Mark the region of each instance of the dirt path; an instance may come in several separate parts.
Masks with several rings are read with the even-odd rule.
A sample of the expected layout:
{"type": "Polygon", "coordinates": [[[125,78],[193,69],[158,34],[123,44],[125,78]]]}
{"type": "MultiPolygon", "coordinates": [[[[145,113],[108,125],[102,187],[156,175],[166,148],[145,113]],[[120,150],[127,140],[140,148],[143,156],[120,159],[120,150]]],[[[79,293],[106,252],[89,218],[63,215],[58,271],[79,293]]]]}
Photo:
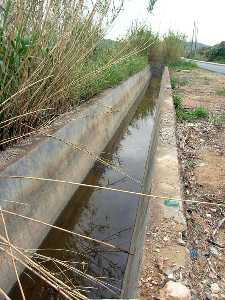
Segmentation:
{"type": "Polygon", "coordinates": [[[205,108],[209,113],[209,118],[195,121],[177,121],[176,130],[176,136],[180,166],[181,184],[183,192],[183,199],[207,202],[205,204],[187,203],[183,205],[187,227],[185,232],[181,231],[182,235],[178,236],[179,231],[176,227],[176,223],[172,220],[158,224],[157,220],[161,220],[157,211],[151,211],[150,214],[152,219],[147,230],[146,248],[144,258],[142,276],[140,282],[140,299],[165,299],[159,294],[168,281],[182,282],[191,290],[192,300],[220,300],[225,299],[225,76],[199,69],[179,71],[175,73],[177,80],[177,87],[174,92],[182,97],[184,107],[186,111],[200,106],[205,108]],[[186,254],[186,262],[179,261],[179,256],[184,250],[186,254]],[[172,251],[164,253],[164,250],[168,249],[172,244],[172,251]],[[175,257],[174,264],[170,264],[175,257]],[[166,259],[161,260],[160,255],[166,259]]]}
{"type": "MultiPolygon", "coordinates": [[[[225,76],[198,69],[190,71],[183,71],[175,73],[178,79],[178,87],[176,92],[182,96],[184,105],[187,109],[198,106],[202,106],[208,110],[210,114],[209,119],[195,122],[177,122],[177,139],[183,187],[183,194],[185,199],[193,199],[212,203],[225,204],[225,91],[225,76]]],[[[187,204],[184,206],[187,223],[187,245],[190,255],[190,262],[187,268],[188,278],[187,282],[195,295],[195,299],[225,299],[225,208],[221,206],[214,206],[206,204],[187,204]]]]}

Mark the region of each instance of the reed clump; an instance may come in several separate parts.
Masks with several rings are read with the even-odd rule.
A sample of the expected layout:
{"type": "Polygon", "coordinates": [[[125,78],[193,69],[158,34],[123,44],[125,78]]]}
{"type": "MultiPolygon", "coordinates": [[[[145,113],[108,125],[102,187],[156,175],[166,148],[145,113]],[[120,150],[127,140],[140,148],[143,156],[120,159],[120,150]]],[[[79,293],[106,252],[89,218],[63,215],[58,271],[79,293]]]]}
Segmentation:
{"type": "Polygon", "coordinates": [[[23,125],[24,123],[32,127],[38,128],[52,117],[70,110],[107,87],[112,86],[143,68],[147,64],[147,60],[142,54],[138,54],[142,45],[131,47],[131,36],[126,40],[116,42],[104,39],[105,33],[119,13],[123,6],[123,0],[118,1],[110,0],[96,0],[91,2],[87,0],[4,0],[0,7],[0,127],[0,134],[1,140],[8,142],[11,138],[25,134],[29,131],[28,127],[23,125]]]}

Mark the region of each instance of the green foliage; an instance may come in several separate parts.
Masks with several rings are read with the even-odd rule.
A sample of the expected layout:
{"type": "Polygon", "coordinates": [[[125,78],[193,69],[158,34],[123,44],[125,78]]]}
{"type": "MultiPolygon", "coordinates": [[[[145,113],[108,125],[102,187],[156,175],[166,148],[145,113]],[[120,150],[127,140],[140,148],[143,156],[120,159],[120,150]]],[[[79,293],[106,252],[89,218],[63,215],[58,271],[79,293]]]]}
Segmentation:
{"type": "Polygon", "coordinates": [[[171,78],[171,85],[172,89],[176,89],[176,88],[178,84],[177,77],[174,75],[172,75],[171,78]]]}
{"type": "Polygon", "coordinates": [[[153,48],[156,43],[157,45],[159,38],[150,28],[145,25],[140,25],[136,22],[131,28],[125,38],[125,43],[129,43],[130,49],[139,49],[141,44],[143,50],[139,51],[139,54],[142,55],[147,56],[149,52],[153,48]]]}
{"type": "Polygon", "coordinates": [[[182,60],[180,59],[176,61],[177,62],[172,63],[169,65],[171,69],[175,70],[176,71],[187,70],[191,70],[197,68],[198,68],[196,64],[193,62],[182,60]]]}
{"type": "MultiPolygon", "coordinates": [[[[115,86],[121,82],[121,81],[125,80],[130,76],[142,70],[148,63],[146,57],[139,55],[131,55],[128,59],[124,60],[120,63],[113,65],[104,72],[98,76],[95,80],[88,82],[82,87],[80,94],[80,98],[82,101],[86,100],[102,91],[107,88],[115,86]]],[[[95,61],[93,61],[92,65],[86,65],[86,72],[90,72],[93,69],[100,68],[103,64],[102,60],[104,56],[102,52],[100,52],[95,56],[95,61]],[[99,59],[96,59],[97,55],[99,59]]],[[[105,65],[109,60],[111,56],[106,56],[104,60],[105,65]]]]}
{"type": "Polygon", "coordinates": [[[7,139],[27,132],[28,127],[23,126],[22,122],[31,127],[37,128],[41,126],[52,117],[70,110],[97,93],[108,87],[113,86],[143,68],[147,63],[146,50],[141,52],[144,42],[148,48],[153,33],[143,28],[136,28],[129,37],[120,41],[103,40],[104,32],[117,16],[123,4],[123,0],[116,1],[104,0],[87,1],[63,0],[26,0],[22,1],[12,0],[3,0],[0,7],[0,121],[2,125],[0,129],[0,139],[7,139]],[[22,118],[18,117],[28,113],[28,116],[22,118]],[[44,110],[51,107],[50,113],[44,110]],[[12,122],[7,121],[14,118],[12,122]]]}
{"type": "Polygon", "coordinates": [[[208,115],[208,111],[204,108],[202,107],[198,107],[196,108],[195,108],[189,111],[183,111],[181,115],[180,116],[182,117],[182,121],[183,120],[191,122],[199,119],[206,118],[207,118],[209,114],[208,115]]]}
{"type": "Polygon", "coordinates": [[[167,65],[171,64],[175,64],[180,58],[180,57],[184,56],[185,50],[185,37],[183,34],[176,32],[169,31],[169,33],[163,36],[162,49],[164,63],[167,65]]]}
{"type": "Polygon", "coordinates": [[[209,49],[207,53],[207,56],[210,61],[214,61],[220,59],[225,59],[225,41],[221,42],[220,44],[210,48],[209,49]]]}
{"type": "Polygon", "coordinates": [[[194,161],[189,159],[189,160],[186,161],[186,166],[188,169],[192,169],[195,165],[194,161]]]}
{"type": "Polygon", "coordinates": [[[174,105],[176,112],[177,119],[180,121],[185,121],[192,122],[198,120],[198,119],[207,118],[209,115],[208,111],[204,108],[203,107],[199,107],[189,110],[185,110],[183,107],[182,102],[182,98],[180,95],[174,94],[173,97],[174,105]]]}
{"type": "Polygon", "coordinates": [[[216,95],[221,96],[225,96],[225,88],[221,89],[220,89],[216,91],[216,95]]]}
{"type": "Polygon", "coordinates": [[[225,41],[221,42],[221,43],[211,47],[208,47],[201,49],[200,48],[196,54],[196,59],[200,59],[214,62],[221,63],[225,64],[225,41]]]}
{"type": "Polygon", "coordinates": [[[173,97],[174,104],[176,111],[178,111],[182,110],[182,99],[180,95],[178,95],[174,94],[173,97]]]}
{"type": "Polygon", "coordinates": [[[216,125],[221,125],[225,123],[225,114],[210,114],[209,119],[210,122],[216,125]]]}
{"type": "Polygon", "coordinates": [[[182,34],[175,32],[170,31],[165,35],[164,34],[163,39],[157,39],[155,44],[150,48],[149,55],[149,59],[150,63],[157,64],[163,64],[165,65],[176,64],[179,59],[180,61],[180,57],[184,56],[184,50],[185,36],[182,34]]]}

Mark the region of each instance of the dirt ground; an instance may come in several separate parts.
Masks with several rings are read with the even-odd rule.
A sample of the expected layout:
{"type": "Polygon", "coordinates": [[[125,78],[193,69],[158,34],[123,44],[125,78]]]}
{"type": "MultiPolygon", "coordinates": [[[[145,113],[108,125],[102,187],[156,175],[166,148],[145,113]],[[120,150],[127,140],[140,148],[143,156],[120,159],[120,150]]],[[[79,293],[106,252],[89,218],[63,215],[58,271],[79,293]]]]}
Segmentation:
{"type": "MultiPolygon", "coordinates": [[[[198,106],[206,108],[209,113],[209,118],[191,122],[177,122],[177,141],[183,196],[184,200],[195,200],[205,202],[201,204],[188,202],[184,203],[184,212],[187,224],[187,232],[177,242],[178,246],[185,246],[187,253],[186,265],[181,267],[174,266],[174,270],[167,270],[165,261],[160,261],[157,257],[157,243],[161,251],[164,244],[168,246],[173,238],[173,234],[175,223],[164,224],[164,236],[159,236],[157,226],[152,226],[148,228],[147,242],[149,258],[152,262],[152,266],[143,275],[140,281],[141,299],[160,299],[159,290],[163,288],[168,280],[181,281],[190,288],[193,300],[225,299],[225,76],[199,69],[179,71],[175,75],[178,80],[178,86],[175,92],[182,96],[184,108],[188,110],[198,106]]],[[[176,253],[179,256],[180,247],[176,253]]]]}
{"type": "Polygon", "coordinates": [[[200,204],[185,204],[184,208],[187,225],[187,245],[191,257],[189,265],[187,266],[188,280],[188,284],[192,290],[196,299],[225,299],[225,120],[224,116],[225,108],[225,76],[206,71],[197,69],[188,72],[186,71],[177,72],[178,84],[177,92],[183,97],[184,105],[187,109],[197,106],[201,106],[207,109],[210,115],[209,119],[205,120],[200,120],[194,123],[181,122],[177,123],[177,140],[179,151],[179,158],[181,166],[181,171],[184,199],[192,199],[218,205],[200,204]]]}

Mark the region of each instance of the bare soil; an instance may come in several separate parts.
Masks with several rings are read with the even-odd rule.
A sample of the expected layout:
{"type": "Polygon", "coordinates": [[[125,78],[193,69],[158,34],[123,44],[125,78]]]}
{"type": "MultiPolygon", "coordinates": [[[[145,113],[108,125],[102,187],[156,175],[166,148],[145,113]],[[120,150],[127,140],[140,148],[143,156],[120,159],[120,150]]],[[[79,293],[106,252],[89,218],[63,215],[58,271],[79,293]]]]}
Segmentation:
{"type": "Polygon", "coordinates": [[[225,299],[225,116],[225,101],[223,93],[225,89],[225,76],[199,69],[179,71],[174,74],[178,79],[179,84],[176,93],[182,96],[184,108],[188,110],[200,106],[208,110],[210,117],[206,119],[200,119],[194,122],[177,122],[176,132],[183,196],[183,200],[196,200],[204,203],[197,203],[185,202],[183,206],[187,225],[187,230],[180,240],[177,236],[176,222],[163,222],[163,228],[158,224],[151,225],[151,220],[147,233],[146,248],[143,265],[143,270],[140,285],[140,299],[161,299],[160,291],[169,280],[182,281],[191,291],[193,300],[225,299]],[[160,259],[160,253],[165,249],[169,250],[170,244],[173,244],[173,249],[164,255],[170,263],[169,267],[166,260],[160,259]],[[177,263],[179,259],[179,254],[186,250],[186,262],[177,263]],[[171,269],[171,256],[177,259],[171,269]],[[174,243],[177,243],[177,249],[174,248],[174,243]]]}
{"type": "Polygon", "coordinates": [[[188,275],[188,284],[196,298],[194,299],[225,299],[225,187],[225,119],[215,123],[216,115],[224,114],[225,108],[225,96],[219,96],[219,91],[223,90],[225,85],[225,76],[198,69],[188,72],[182,71],[177,73],[178,80],[181,84],[177,91],[183,98],[184,104],[186,108],[192,108],[197,106],[201,106],[207,109],[213,116],[206,120],[199,120],[194,123],[182,122],[177,124],[177,139],[181,169],[184,199],[192,199],[205,202],[211,204],[185,204],[184,209],[187,225],[187,246],[190,253],[189,265],[186,267],[188,275]]]}

